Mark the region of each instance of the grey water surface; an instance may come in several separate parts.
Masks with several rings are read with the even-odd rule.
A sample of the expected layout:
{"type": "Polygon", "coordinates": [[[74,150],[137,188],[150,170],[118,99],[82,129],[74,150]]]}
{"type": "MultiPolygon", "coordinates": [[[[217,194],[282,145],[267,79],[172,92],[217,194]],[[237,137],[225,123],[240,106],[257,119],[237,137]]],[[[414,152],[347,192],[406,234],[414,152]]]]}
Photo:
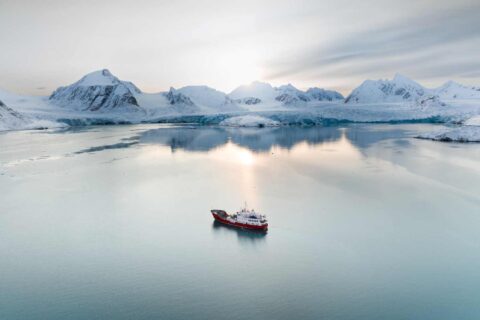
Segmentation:
{"type": "Polygon", "coordinates": [[[52,131],[21,131],[0,133],[0,319],[370,319],[480,319],[480,144],[461,144],[426,141],[412,138],[420,132],[434,130],[440,126],[427,124],[393,125],[367,124],[324,127],[237,128],[155,125],[102,126],[52,131]],[[232,229],[214,223],[209,211],[213,208],[236,211],[244,202],[269,216],[270,228],[267,234],[232,229]]]}

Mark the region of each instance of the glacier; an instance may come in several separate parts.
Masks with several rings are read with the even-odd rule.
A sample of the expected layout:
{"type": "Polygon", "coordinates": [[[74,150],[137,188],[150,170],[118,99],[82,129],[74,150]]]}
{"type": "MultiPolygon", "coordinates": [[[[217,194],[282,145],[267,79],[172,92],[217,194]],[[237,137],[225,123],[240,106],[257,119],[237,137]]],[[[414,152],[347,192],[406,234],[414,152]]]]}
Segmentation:
{"type": "Polygon", "coordinates": [[[264,117],[257,115],[246,115],[242,116],[237,116],[228,118],[224,120],[219,123],[220,126],[241,127],[268,127],[279,126],[280,122],[264,117]]]}
{"type": "Polygon", "coordinates": [[[0,99],[0,131],[20,130],[35,129],[60,128],[66,127],[66,124],[55,121],[52,121],[44,119],[39,119],[30,116],[24,115],[16,111],[9,107],[3,102],[0,99]]]}

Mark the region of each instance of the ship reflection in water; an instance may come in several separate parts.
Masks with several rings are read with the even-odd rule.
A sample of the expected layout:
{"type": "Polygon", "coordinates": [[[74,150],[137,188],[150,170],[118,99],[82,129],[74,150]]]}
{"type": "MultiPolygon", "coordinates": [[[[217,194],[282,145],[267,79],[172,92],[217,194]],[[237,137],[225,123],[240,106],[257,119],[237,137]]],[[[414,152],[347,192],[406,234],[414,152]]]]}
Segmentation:
{"type": "Polygon", "coordinates": [[[241,229],[223,224],[213,220],[212,227],[212,231],[215,237],[222,238],[228,238],[235,234],[237,235],[238,241],[242,244],[256,244],[261,243],[266,241],[267,231],[260,231],[241,229]]]}

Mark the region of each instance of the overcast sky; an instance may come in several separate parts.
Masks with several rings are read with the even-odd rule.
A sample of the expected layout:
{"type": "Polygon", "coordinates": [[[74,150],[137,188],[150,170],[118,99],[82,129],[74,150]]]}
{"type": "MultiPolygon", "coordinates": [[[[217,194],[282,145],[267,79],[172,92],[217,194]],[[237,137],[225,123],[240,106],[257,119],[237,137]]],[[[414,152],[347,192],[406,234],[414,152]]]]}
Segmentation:
{"type": "Polygon", "coordinates": [[[472,85],[480,85],[480,0],[445,1],[441,0],[369,0],[357,1],[335,0],[297,0],[293,1],[273,0],[254,0],[232,1],[221,0],[135,1],[130,0],[78,1],[59,0],[45,1],[0,0],[0,88],[20,93],[37,94],[49,94],[55,87],[72,83],[88,72],[106,67],[121,79],[132,81],[145,92],[156,92],[192,84],[204,84],[228,92],[238,86],[258,79],[276,85],[290,83],[302,89],[314,86],[336,89],[345,94],[366,79],[391,78],[397,71],[427,86],[437,86],[449,79],[472,85]]]}

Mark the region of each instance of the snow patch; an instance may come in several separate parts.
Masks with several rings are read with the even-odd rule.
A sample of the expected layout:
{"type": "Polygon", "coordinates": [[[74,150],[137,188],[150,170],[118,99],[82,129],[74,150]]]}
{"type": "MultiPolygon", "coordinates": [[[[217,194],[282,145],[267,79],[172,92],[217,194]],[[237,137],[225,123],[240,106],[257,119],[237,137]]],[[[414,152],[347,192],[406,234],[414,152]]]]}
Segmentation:
{"type": "Polygon", "coordinates": [[[438,141],[453,142],[480,142],[480,116],[478,115],[470,118],[466,120],[462,126],[451,129],[445,129],[441,131],[435,132],[426,133],[419,136],[417,138],[434,140],[438,141]]]}
{"type": "Polygon", "coordinates": [[[479,115],[472,117],[468,119],[465,121],[465,125],[476,126],[480,126],[480,115],[479,115]]]}
{"type": "Polygon", "coordinates": [[[417,138],[448,142],[480,142],[480,126],[463,126],[449,130],[445,130],[437,132],[427,133],[417,136],[417,138]]]}

